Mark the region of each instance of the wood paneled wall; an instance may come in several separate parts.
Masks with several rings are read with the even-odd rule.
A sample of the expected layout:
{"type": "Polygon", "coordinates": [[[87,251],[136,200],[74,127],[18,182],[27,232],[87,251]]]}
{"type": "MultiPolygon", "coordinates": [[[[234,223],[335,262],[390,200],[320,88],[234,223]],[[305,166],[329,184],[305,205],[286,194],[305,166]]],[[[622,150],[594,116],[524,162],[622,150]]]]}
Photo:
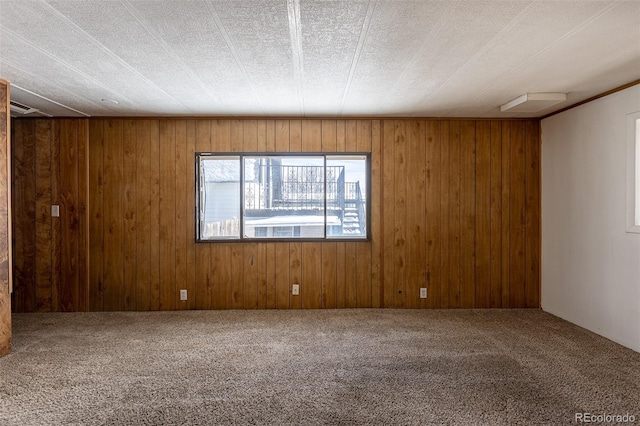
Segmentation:
{"type": "Polygon", "coordinates": [[[0,80],[0,357],[8,354],[11,350],[11,342],[12,336],[11,332],[10,263],[10,258],[9,254],[11,250],[10,240],[9,201],[9,178],[8,161],[10,148],[9,139],[9,108],[10,90],[9,85],[5,80],[0,80]]]}
{"type": "Polygon", "coordinates": [[[14,252],[14,282],[13,307],[16,312],[87,311],[88,305],[88,121],[78,119],[21,119],[13,121],[12,132],[12,201],[14,252]],[[51,205],[59,205],[60,217],[52,217],[51,205]]]}
{"type": "MultiPolygon", "coordinates": [[[[78,128],[88,125],[89,189],[89,243],[88,302],[90,310],[130,310],[387,307],[408,308],[539,307],[540,213],[540,141],[538,120],[370,120],[92,119],[75,122],[78,128]],[[194,202],[194,155],[195,151],[268,152],[287,151],[372,152],[372,242],[195,243],[194,202]],[[292,283],[300,283],[300,296],[290,294],[292,283]],[[419,299],[419,287],[428,287],[428,299],[419,299]],[[179,301],[179,289],[188,289],[188,301],[179,301]]],[[[37,290],[40,274],[34,274],[33,288],[37,290]]],[[[25,301],[22,310],[34,310],[25,301]]]]}

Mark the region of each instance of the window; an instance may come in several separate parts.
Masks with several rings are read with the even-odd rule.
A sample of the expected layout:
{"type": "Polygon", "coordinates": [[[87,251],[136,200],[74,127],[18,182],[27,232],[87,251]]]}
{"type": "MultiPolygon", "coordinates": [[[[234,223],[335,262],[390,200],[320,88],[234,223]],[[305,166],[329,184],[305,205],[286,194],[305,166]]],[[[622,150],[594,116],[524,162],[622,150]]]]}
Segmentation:
{"type": "Polygon", "coordinates": [[[627,115],[627,232],[640,233],[640,111],[627,115]]]}
{"type": "Polygon", "coordinates": [[[247,240],[367,240],[369,233],[369,208],[370,156],[366,153],[324,154],[320,153],[298,154],[279,153],[270,155],[247,153],[196,153],[197,177],[197,241],[247,240]]]}

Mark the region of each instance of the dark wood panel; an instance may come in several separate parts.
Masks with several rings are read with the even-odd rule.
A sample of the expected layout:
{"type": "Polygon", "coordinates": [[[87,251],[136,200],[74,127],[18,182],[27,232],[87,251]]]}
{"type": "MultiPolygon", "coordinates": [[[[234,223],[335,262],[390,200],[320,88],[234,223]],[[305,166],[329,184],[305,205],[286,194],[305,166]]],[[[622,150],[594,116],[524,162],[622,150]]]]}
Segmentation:
{"type": "Polygon", "coordinates": [[[408,259],[404,262],[406,266],[406,294],[405,303],[407,308],[426,308],[426,301],[420,298],[420,288],[426,287],[427,258],[426,253],[427,233],[426,222],[431,218],[427,218],[426,199],[426,176],[427,172],[426,141],[426,131],[424,121],[412,121],[406,124],[407,135],[406,144],[406,195],[406,255],[408,259]]]}
{"type": "Polygon", "coordinates": [[[441,208],[441,178],[442,172],[441,167],[441,122],[426,122],[425,137],[426,172],[425,177],[425,188],[426,236],[425,240],[426,244],[425,286],[427,290],[427,299],[423,301],[423,307],[440,308],[441,304],[441,285],[443,278],[441,263],[442,245],[445,232],[441,232],[442,225],[440,212],[441,208]]]}
{"type": "Polygon", "coordinates": [[[395,209],[392,220],[394,232],[392,241],[394,250],[393,261],[394,275],[393,273],[394,297],[392,306],[396,308],[404,308],[406,305],[406,252],[407,194],[406,147],[406,143],[407,133],[406,128],[407,122],[403,120],[398,120],[393,123],[394,129],[394,137],[392,142],[394,145],[393,167],[394,165],[394,185],[393,189],[395,209]]]}
{"type": "Polygon", "coordinates": [[[460,131],[460,122],[451,122],[449,129],[449,194],[448,211],[449,229],[448,236],[449,240],[448,249],[449,257],[448,264],[449,268],[448,293],[448,307],[453,308],[458,308],[461,306],[460,285],[460,263],[461,208],[461,195],[460,191],[461,185],[461,154],[460,131]]]}
{"type": "Polygon", "coordinates": [[[179,299],[179,292],[175,278],[176,264],[176,243],[174,230],[176,226],[175,218],[176,202],[176,122],[172,120],[162,120],[159,129],[159,262],[160,310],[174,310],[179,299]]]}
{"type": "Polygon", "coordinates": [[[159,120],[151,120],[150,125],[150,141],[149,156],[151,160],[149,164],[150,182],[150,191],[149,198],[150,202],[149,235],[151,244],[150,245],[150,310],[159,310],[161,306],[160,295],[160,183],[160,166],[159,161],[160,149],[159,120]]]}
{"type": "MultiPolygon", "coordinates": [[[[105,122],[104,131],[105,144],[104,159],[104,199],[108,200],[104,204],[104,249],[103,266],[104,298],[104,309],[108,311],[123,310],[123,255],[122,251],[123,231],[122,209],[123,177],[123,120],[112,119],[105,122]]],[[[61,167],[61,185],[64,185],[63,171],[61,167]]],[[[61,143],[61,159],[65,152],[61,143]]],[[[63,233],[65,232],[63,221],[63,233]]]]}
{"type": "Polygon", "coordinates": [[[148,154],[150,150],[151,124],[150,120],[137,121],[136,154],[136,285],[136,309],[143,311],[151,310],[151,295],[150,272],[151,266],[150,257],[152,240],[150,236],[151,204],[151,180],[150,167],[151,159],[148,154]]]}
{"type": "Polygon", "coordinates": [[[37,129],[36,120],[19,120],[14,132],[17,145],[12,154],[19,184],[16,232],[16,275],[26,284],[18,286],[14,295],[16,311],[82,309],[82,301],[87,298],[90,310],[136,309],[323,308],[365,307],[434,308],[539,306],[539,199],[539,122],[533,121],[299,119],[295,120],[124,119],[40,120],[37,129]],[[371,242],[300,242],[195,244],[194,152],[198,151],[372,152],[371,242]],[[46,216],[49,203],[67,204],[74,213],[57,221],[46,216]],[[83,296],[82,266],[88,252],[89,296],[83,296]],[[83,223],[82,194],[87,194],[90,210],[83,223]],[[300,284],[301,296],[290,295],[292,283],[300,284]],[[429,288],[427,301],[419,298],[419,287],[429,288]],[[179,301],[179,289],[188,291],[188,301],[179,301]],[[79,142],[89,140],[88,151],[79,142]],[[61,241],[76,241],[63,247],[61,241]]]}
{"type": "MultiPolygon", "coordinates": [[[[104,184],[104,164],[103,160],[104,146],[104,121],[92,120],[89,123],[89,183],[90,191],[89,204],[90,208],[89,221],[90,244],[89,249],[90,253],[89,278],[89,310],[94,311],[104,311],[103,261],[104,255],[104,208],[103,204],[104,184]]],[[[137,260],[140,264],[143,260],[141,253],[137,251],[137,260]]],[[[136,284],[140,285],[140,274],[136,278],[136,284]]],[[[137,161],[145,157],[136,155],[137,161]]]]}
{"type": "Polygon", "coordinates": [[[450,265],[449,249],[450,241],[450,231],[449,227],[450,219],[449,215],[450,209],[450,193],[449,189],[450,177],[450,162],[449,158],[450,144],[449,138],[450,136],[449,123],[445,121],[440,123],[440,185],[439,189],[440,197],[439,201],[440,211],[440,226],[439,230],[440,240],[440,281],[435,285],[439,285],[440,304],[439,308],[449,308],[449,298],[450,274],[451,270],[450,265]]]}
{"type": "Polygon", "coordinates": [[[511,219],[510,210],[510,173],[511,151],[510,147],[511,129],[511,124],[508,122],[502,124],[502,132],[501,136],[502,150],[502,158],[501,162],[502,170],[502,190],[501,194],[502,200],[501,204],[502,210],[501,234],[502,246],[502,272],[501,276],[502,284],[502,307],[506,308],[510,306],[510,290],[509,286],[510,280],[510,223],[511,219]]]}
{"type": "Polygon", "coordinates": [[[382,123],[382,130],[384,143],[382,149],[382,163],[383,184],[381,189],[383,202],[382,203],[382,254],[383,258],[382,263],[382,278],[383,294],[382,307],[394,307],[395,303],[394,264],[394,240],[395,194],[394,196],[395,181],[394,152],[395,144],[393,143],[395,132],[395,123],[387,120],[382,123]]]}
{"type": "Polygon", "coordinates": [[[36,237],[34,222],[36,217],[36,186],[35,153],[36,121],[26,121],[13,126],[12,149],[11,193],[12,197],[13,247],[14,256],[13,271],[13,280],[12,309],[17,312],[34,312],[36,308],[36,277],[35,273],[36,237]]]}
{"type": "Polygon", "coordinates": [[[188,222],[190,200],[188,195],[191,191],[191,181],[193,175],[189,174],[188,163],[193,163],[191,153],[188,149],[187,120],[178,120],[175,125],[175,143],[174,147],[175,165],[175,195],[174,204],[175,208],[174,223],[174,228],[169,230],[174,234],[175,248],[175,274],[174,278],[177,292],[176,308],[180,310],[189,309],[189,301],[193,299],[193,288],[189,286],[187,277],[188,265],[187,259],[193,233],[193,229],[189,227],[188,222]],[[187,290],[187,300],[181,302],[178,292],[183,289],[187,290]]]}
{"type": "Polygon", "coordinates": [[[539,123],[528,121],[525,125],[525,204],[525,279],[525,308],[540,308],[540,264],[541,218],[540,146],[539,123]]]}
{"type": "Polygon", "coordinates": [[[491,237],[490,252],[490,276],[491,308],[502,308],[502,195],[502,123],[499,121],[491,121],[491,128],[490,191],[490,233],[491,237]]]}
{"type": "Polygon", "coordinates": [[[475,271],[476,282],[475,293],[475,308],[487,308],[491,306],[491,197],[491,122],[487,121],[477,122],[476,129],[476,162],[475,166],[476,172],[475,216],[476,220],[475,227],[476,254],[475,271]]]}
{"type": "Polygon", "coordinates": [[[137,239],[136,215],[137,203],[136,135],[135,121],[131,120],[125,120],[123,124],[123,185],[124,189],[123,196],[123,218],[124,222],[123,251],[123,277],[125,285],[123,295],[123,310],[137,310],[137,249],[136,245],[137,239]]]}
{"type": "Polygon", "coordinates": [[[36,211],[35,230],[37,243],[35,247],[36,251],[36,310],[42,312],[51,311],[53,306],[52,283],[52,219],[51,215],[52,195],[52,152],[51,145],[53,137],[53,128],[54,122],[50,120],[36,120],[35,146],[36,188],[36,211]]]}
{"type": "Polygon", "coordinates": [[[89,187],[88,183],[89,167],[89,145],[88,141],[89,135],[88,120],[80,119],[74,121],[78,128],[77,138],[78,148],[77,154],[78,162],[78,182],[77,186],[78,190],[78,210],[77,214],[78,226],[78,255],[77,259],[78,269],[78,287],[77,298],[78,296],[77,309],[80,311],[89,311],[89,225],[88,221],[89,207],[89,187]]]}
{"type": "Polygon", "coordinates": [[[476,218],[476,175],[475,171],[476,137],[476,123],[472,121],[462,121],[460,131],[461,143],[460,184],[460,308],[474,308],[476,296],[475,290],[476,284],[475,266],[476,260],[475,240],[476,218]]]}
{"type": "Polygon", "coordinates": [[[525,146],[524,123],[519,121],[510,122],[511,132],[510,157],[510,231],[509,288],[509,307],[516,308],[524,308],[525,274],[524,254],[525,248],[525,201],[524,197],[525,183],[525,171],[524,150],[525,146]]]}

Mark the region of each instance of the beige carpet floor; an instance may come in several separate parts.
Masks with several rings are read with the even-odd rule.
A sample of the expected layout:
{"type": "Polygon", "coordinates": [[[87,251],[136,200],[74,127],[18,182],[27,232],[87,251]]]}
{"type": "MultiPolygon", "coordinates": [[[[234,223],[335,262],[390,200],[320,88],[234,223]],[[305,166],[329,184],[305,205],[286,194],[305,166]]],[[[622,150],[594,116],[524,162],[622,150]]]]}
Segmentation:
{"type": "Polygon", "coordinates": [[[253,424],[430,425],[500,425],[575,424],[575,413],[632,415],[640,423],[640,354],[538,310],[463,310],[433,311],[389,310],[321,310],[315,311],[196,311],[141,313],[14,314],[14,352],[0,361],[0,425],[202,425],[253,424]]]}

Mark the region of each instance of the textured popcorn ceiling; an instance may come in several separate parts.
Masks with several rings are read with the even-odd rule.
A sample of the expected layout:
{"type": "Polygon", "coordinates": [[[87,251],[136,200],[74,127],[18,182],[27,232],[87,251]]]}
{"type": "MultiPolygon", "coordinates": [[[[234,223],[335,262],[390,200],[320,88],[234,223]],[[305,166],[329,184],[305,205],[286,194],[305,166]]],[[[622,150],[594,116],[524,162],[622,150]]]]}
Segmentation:
{"type": "Polygon", "coordinates": [[[166,1],[70,1],[0,0],[0,77],[12,83],[12,99],[54,116],[216,115],[500,117],[531,116],[525,113],[500,113],[499,106],[527,92],[568,92],[568,100],[533,114],[538,117],[640,78],[640,1],[570,0],[533,1],[521,0],[416,1],[394,0],[351,1],[297,0],[166,1]]]}

